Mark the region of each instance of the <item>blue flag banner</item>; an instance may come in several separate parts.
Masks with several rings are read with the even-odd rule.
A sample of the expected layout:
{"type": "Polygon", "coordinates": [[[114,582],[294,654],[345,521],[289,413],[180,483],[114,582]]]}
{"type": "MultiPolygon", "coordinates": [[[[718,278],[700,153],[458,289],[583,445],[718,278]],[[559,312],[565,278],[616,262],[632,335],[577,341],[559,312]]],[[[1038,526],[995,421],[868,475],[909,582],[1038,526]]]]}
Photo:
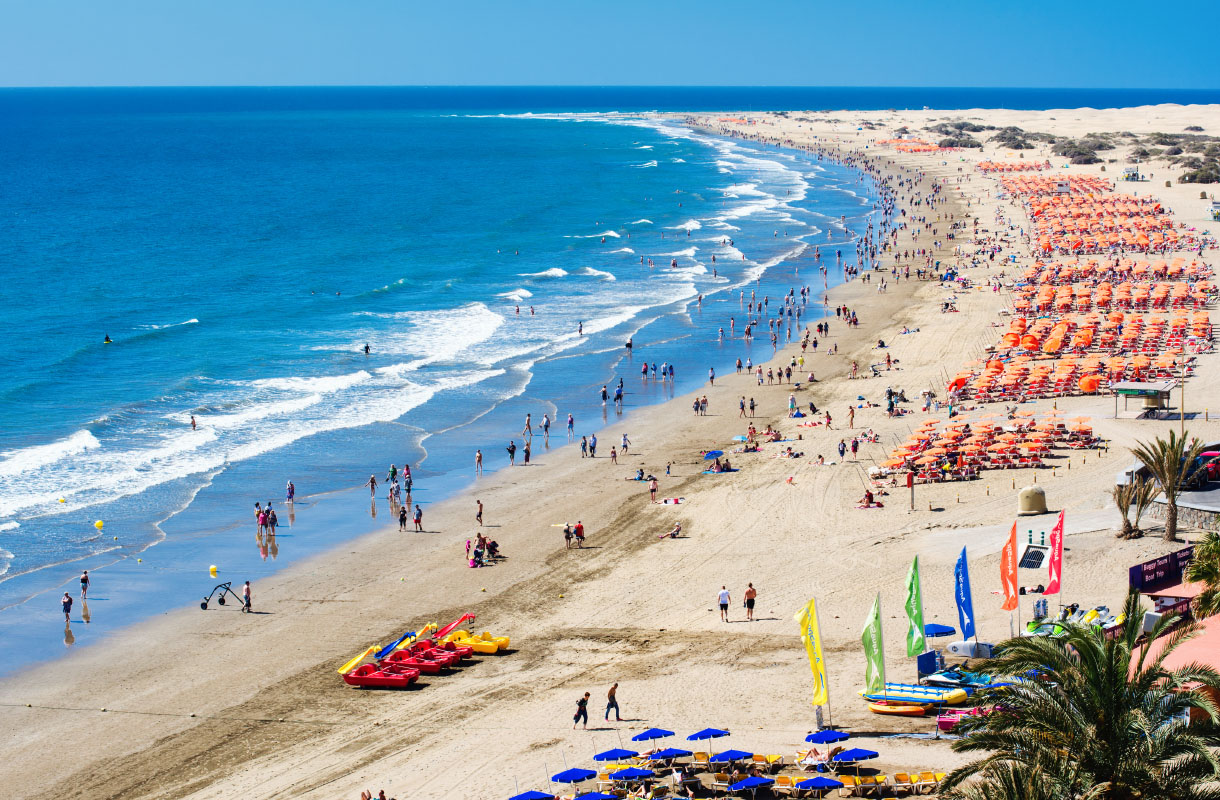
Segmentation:
{"type": "Polygon", "coordinates": [[[976,635],[970,583],[967,562],[967,554],[966,547],[963,548],[955,566],[955,596],[959,619],[959,624],[963,639],[968,639],[976,635]]]}

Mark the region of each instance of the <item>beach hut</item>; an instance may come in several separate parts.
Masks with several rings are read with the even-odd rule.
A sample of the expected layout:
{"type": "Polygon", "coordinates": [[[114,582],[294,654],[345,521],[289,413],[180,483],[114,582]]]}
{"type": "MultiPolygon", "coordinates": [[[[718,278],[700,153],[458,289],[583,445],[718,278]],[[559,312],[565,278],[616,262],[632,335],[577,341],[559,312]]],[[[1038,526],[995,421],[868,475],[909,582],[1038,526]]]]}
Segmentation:
{"type": "Polygon", "coordinates": [[[1141,178],[1138,167],[1134,166],[1129,166],[1122,169],[1121,180],[1126,181],[1139,181],[1141,178]]]}

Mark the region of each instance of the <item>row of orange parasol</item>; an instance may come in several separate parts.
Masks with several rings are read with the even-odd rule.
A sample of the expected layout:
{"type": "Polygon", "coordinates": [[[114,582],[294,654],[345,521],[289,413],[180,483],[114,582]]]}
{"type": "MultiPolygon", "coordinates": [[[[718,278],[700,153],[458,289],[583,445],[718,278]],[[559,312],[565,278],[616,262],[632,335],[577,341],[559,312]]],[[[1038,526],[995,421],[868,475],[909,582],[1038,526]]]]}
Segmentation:
{"type": "Polygon", "coordinates": [[[1116,264],[1108,260],[1101,262],[1092,259],[1085,261],[1078,259],[1054,262],[1038,262],[1024,271],[1018,280],[1027,283],[1037,283],[1057,285],[1095,279],[1100,276],[1115,275],[1129,276],[1138,280],[1169,279],[1199,279],[1213,276],[1211,268],[1196,259],[1191,259],[1189,263],[1182,257],[1175,257],[1167,261],[1150,261],[1125,258],[1116,264]]]}
{"type": "Polygon", "coordinates": [[[1023,176],[1005,177],[1001,179],[1002,186],[1008,194],[1021,195],[1048,195],[1056,193],[1061,185],[1066,184],[1071,195],[1089,195],[1107,193],[1113,191],[1113,184],[1106,180],[1095,176],[1058,174],[1049,176],[1023,176]]]}
{"type": "Polygon", "coordinates": [[[1000,162],[984,161],[977,164],[977,169],[981,172],[985,173],[1000,172],[1014,172],[1041,171],[1045,169],[1049,169],[1051,165],[1050,161],[1040,162],[1027,162],[1023,161],[1015,162],[1000,162]]]}
{"type": "MultiPolygon", "coordinates": [[[[882,467],[897,468],[913,465],[924,466],[943,462],[950,455],[957,454],[959,462],[979,460],[984,454],[1004,455],[1021,451],[1033,454],[1045,453],[1067,434],[1067,428],[1060,417],[1049,417],[1042,422],[1019,432],[1004,432],[998,426],[982,421],[976,421],[968,437],[963,429],[970,423],[960,420],[948,424],[941,432],[935,429],[940,420],[926,420],[906,442],[893,450],[882,467]]],[[[1092,436],[1092,429],[1087,416],[1073,419],[1072,434],[1079,436],[1092,436]]]]}

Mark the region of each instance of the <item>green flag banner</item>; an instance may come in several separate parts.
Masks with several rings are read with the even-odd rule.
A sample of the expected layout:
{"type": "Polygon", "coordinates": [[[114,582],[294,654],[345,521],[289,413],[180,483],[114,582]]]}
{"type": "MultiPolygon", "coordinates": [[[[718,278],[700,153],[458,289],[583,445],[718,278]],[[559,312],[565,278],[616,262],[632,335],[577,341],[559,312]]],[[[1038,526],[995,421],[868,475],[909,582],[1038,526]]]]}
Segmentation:
{"type": "Polygon", "coordinates": [[[921,655],[926,649],[920,574],[918,555],[913,561],[907,576],[907,590],[905,608],[909,623],[906,639],[906,648],[908,657],[915,657],[921,655]]]}
{"type": "Polygon", "coordinates": [[[878,592],[864,627],[861,638],[866,659],[865,692],[870,693],[884,693],[885,677],[884,655],[880,603],[880,596],[878,592]]]}

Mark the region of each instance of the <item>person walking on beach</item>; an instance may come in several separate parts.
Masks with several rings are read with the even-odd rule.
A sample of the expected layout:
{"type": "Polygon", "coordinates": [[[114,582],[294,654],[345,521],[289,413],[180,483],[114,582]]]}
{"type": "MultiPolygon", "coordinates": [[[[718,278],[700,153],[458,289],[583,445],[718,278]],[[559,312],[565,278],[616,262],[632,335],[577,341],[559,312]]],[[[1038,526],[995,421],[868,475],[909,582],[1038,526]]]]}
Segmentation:
{"type": "Polygon", "coordinates": [[[841,439],[837,446],[837,448],[839,455],[841,461],[845,457],[846,447],[844,440],[841,439]]]}
{"type": "Polygon", "coordinates": [[[483,524],[483,504],[481,500],[476,500],[477,507],[476,518],[476,522],[481,528],[483,524]]]}
{"type": "Polygon", "coordinates": [[[250,581],[245,581],[242,589],[243,607],[243,612],[250,613],[252,610],[252,595],[250,581]]]}
{"type": "Polygon", "coordinates": [[[581,453],[581,457],[583,458],[587,457],[588,446],[588,442],[587,437],[583,436],[582,435],[580,445],[581,453]]]}
{"type": "Polygon", "coordinates": [[[399,509],[399,531],[406,531],[407,527],[408,511],[406,505],[402,505],[399,509]]]}
{"type": "Polygon", "coordinates": [[[853,429],[854,425],[855,407],[851,405],[849,405],[848,415],[849,429],[853,429]]]}
{"type": "Polygon", "coordinates": [[[574,440],[574,416],[570,412],[567,416],[567,434],[569,443],[574,440]]]}
{"type": "Polygon", "coordinates": [[[414,510],[414,524],[416,532],[423,532],[422,521],[422,510],[417,503],[414,510]]]}
{"type": "Polygon", "coordinates": [[[70,622],[70,616],[73,600],[68,592],[66,590],[61,600],[61,604],[63,612],[65,616],[65,623],[70,622]]]}
{"type": "Polygon", "coordinates": [[[575,729],[577,723],[583,721],[583,727],[587,729],[588,716],[587,709],[588,702],[590,698],[590,693],[586,692],[577,702],[577,710],[575,715],[573,728],[575,729]]]}
{"type": "Polygon", "coordinates": [[[589,458],[595,458],[596,456],[597,439],[596,434],[591,434],[589,438],[589,458]]]}
{"type": "Polygon", "coordinates": [[[605,716],[605,720],[608,721],[608,716],[612,708],[616,715],[616,721],[622,722],[619,707],[616,696],[618,685],[616,681],[609,689],[607,693],[607,702],[605,716]]]}
{"type": "Polygon", "coordinates": [[[295,487],[292,481],[288,481],[286,489],[286,502],[290,504],[290,505],[294,504],[295,492],[295,487]]]}
{"type": "Polygon", "coordinates": [[[658,481],[654,476],[649,483],[650,499],[651,503],[656,503],[656,497],[658,489],[658,481]]]}
{"type": "Polygon", "coordinates": [[[755,410],[756,406],[754,398],[751,397],[748,404],[749,410],[749,417],[752,418],[755,416],[755,410]]]}
{"type": "Polygon", "coordinates": [[[515,465],[515,459],[516,449],[515,441],[511,440],[510,439],[510,444],[506,448],[510,461],[510,466],[515,465]]]}
{"type": "Polygon", "coordinates": [[[612,445],[610,453],[610,459],[612,464],[617,464],[617,453],[616,448],[612,445]]]}
{"type": "Polygon", "coordinates": [[[476,450],[475,463],[475,472],[476,476],[482,475],[483,471],[483,456],[480,449],[476,450]]]}
{"type": "Polygon", "coordinates": [[[549,430],[551,423],[548,413],[544,413],[542,424],[542,428],[544,439],[544,446],[549,444],[549,430]]]}
{"type": "Polygon", "coordinates": [[[744,596],[747,621],[754,621],[754,610],[757,592],[750,582],[744,596]]]}
{"type": "Polygon", "coordinates": [[[715,377],[715,373],[714,368],[709,368],[709,380],[711,385],[714,386],[715,377]]]}
{"type": "Polygon", "coordinates": [[[531,451],[530,440],[527,439],[523,446],[523,462],[525,466],[528,466],[530,462],[530,457],[531,451]]]}
{"type": "Polygon", "coordinates": [[[90,583],[90,579],[87,570],[84,570],[80,577],[80,595],[83,602],[87,597],[87,593],[90,583]]]}
{"type": "Polygon", "coordinates": [[[722,621],[729,622],[728,614],[729,604],[731,601],[730,593],[726,586],[722,585],[722,588],[718,594],[718,602],[720,610],[720,614],[722,621]]]}
{"type": "Polygon", "coordinates": [[[621,451],[623,454],[627,454],[630,443],[627,433],[623,433],[621,441],[621,451]]]}
{"type": "Polygon", "coordinates": [[[365,485],[370,487],[370,497],[375,498],[375,494],[377,485],[375,475],[371,475],[369,480],[367,481],[365,485]]]}
{"type": "Polygon", "coordinates": [[[524,426],[522,432],[523,437],[527,439],[532,438],[532,433],[531,414],[527,413],[524,426]]]}
{"type": "Polygon", "coordinates": [[[278,523],[278,518],[275,512],[271,507],[269,502],[268,506],[267,523],[268,532],[273,538],[276,534],[276,530],[278,523]]]}
{"type": "Polygon", "coordinates": [[[739,418],[746,418],[746,400],[744,396],[741,396],[739,403],[739,418]]]}
{"type": "Polygon", "coordinates": [[[191,415],[190,419],[191,423],[191,426],[193,431],[197,429],[197,424],[194,415],[191,415]]]}
{"type": "Polygon", "coordinates": [[[859,445],[859,440],[854,438],[853,439],[850,445],[850,449],[854,460],[857,456],[859,445]]]}

